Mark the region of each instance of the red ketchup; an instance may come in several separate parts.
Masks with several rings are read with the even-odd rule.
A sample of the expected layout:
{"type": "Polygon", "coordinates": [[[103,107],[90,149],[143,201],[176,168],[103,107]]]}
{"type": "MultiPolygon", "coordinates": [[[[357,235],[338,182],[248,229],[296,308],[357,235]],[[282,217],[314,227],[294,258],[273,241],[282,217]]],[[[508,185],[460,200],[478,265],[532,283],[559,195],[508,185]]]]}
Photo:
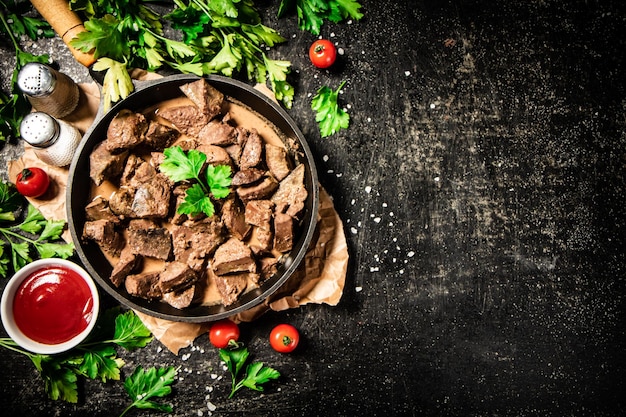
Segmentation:
{"type": "Polygon", "coordinates": [[[13,305],[13,311],[16,324],[25,336],[40,343],[47,344],[58,344],[68,341],[82,332],[93,318],[93,311],[94,303],[89,285],[82,278],[78,273],[63,266],[54,266],[37,270],[27,277],[20,285],[16,293],[13,305]]]}

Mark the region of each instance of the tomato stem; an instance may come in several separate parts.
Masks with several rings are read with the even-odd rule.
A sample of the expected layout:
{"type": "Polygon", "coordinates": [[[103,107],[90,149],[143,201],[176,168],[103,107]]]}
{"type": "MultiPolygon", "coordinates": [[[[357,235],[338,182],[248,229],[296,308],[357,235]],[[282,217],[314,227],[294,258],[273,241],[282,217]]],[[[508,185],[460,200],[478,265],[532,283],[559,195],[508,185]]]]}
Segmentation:
{"type": "Polygon", "coordinates": [[[28,178],[33,174],[31,170],[28,168],[24,168],[21,172],[21,178],[22,180],[26,180],[28,178]]]}

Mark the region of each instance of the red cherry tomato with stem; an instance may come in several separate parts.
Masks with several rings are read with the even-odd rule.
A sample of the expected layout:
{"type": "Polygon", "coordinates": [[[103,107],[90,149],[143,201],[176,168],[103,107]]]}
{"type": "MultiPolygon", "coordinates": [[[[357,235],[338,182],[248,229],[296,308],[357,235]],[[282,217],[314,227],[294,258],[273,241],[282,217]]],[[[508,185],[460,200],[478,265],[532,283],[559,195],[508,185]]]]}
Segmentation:
{"type": "Polygon", "coordinates": [[[309,57],[314,66],[324,69],[329,67],[333,65],[336,59],[337,53],[336,49],[332,42],[328,40],[324,39],[321,39],[314,41],[309,50],[309,57]]]}
{"type": "Polygon", "coordinates": [[[38,197],[44,194],[48,189],[50,182],[49,176],[43,169],[35,167],[28,168],[25,168],[18,174],[16,182],[16,188],[19,193],[27,197],[38,197]]]}
{"type": "Polygon", "coordinates": [[[236,323],[228,319],[224,319],[216,322],[212,325],[209,331],[209,339],[212,345],[217,348],[224,348],[236,345],[240,335],[240,329],[236,323]]]}
{"type": "Polygon", "coordinates": [[[288,353],[295,350],[299,342],[300,337],[297,329],[293,325],[287,324],[279,324],[272,329],[269,339],[270,340],[270,344],[275,351],[282,353],[288,353]]]}

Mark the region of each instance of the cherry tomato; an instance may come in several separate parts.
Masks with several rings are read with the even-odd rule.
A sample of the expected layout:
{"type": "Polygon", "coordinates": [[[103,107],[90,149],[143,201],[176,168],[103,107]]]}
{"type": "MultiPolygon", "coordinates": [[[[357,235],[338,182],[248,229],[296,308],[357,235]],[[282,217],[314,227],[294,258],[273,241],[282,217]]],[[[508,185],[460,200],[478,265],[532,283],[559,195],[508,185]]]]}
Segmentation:
{"type": "Polygon", "coordinates": [[[240,331],[238,326],[235,322],[225,319],[216,322],[212,325],[209,331],[209,339],[212,345],[217,348],[227,348],[231,343],[239,341],[240,331]]]}
{"type": "Polygon", "coordinates": [[[299,332],[295,327],[289,324],[279,324],[272,329],[269,339],[270,340],[270,344],[277,352],[288,353],[296,349],[299,342],[299,332]]]}
{"type": "Polygon", "coordinates": [[[309,57],[314,66],[321,68],[327,68],[331,66],[335,62],[337,53],[335,46],[328,40],[324,39],[321,39],[314,41],[309,50],[309,57]]]}
{"type": "Polygon", "coordinates": [[[49,186],[50,180],[48,174],[42,169],[35,167],[25,168],[17,175],[16,185],[17,191],[24,196],[29,197],[39,197],[45,193],[49,186]]]}

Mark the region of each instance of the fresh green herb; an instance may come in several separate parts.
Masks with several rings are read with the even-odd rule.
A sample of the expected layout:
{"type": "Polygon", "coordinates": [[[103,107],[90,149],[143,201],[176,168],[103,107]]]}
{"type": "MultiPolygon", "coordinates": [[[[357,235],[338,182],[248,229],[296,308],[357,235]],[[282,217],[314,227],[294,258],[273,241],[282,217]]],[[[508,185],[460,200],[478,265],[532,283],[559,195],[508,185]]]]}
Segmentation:
{"type": "Polygon", "coordinates": [[[289,11],[296,9],[298,20],[298,25],[300,29],[319,35],[321,28],[326,20],[337,23],[349,18],[360,20],[364,15],[360,12],[361,4],[354,0],[281,0],[278,12],[278,17],[282,17],[289,11]]]}
{"type": "Polygon", "coordinates": [[[54,37],[54,32],[47,22],[26,15],[32,8],[29,2],[20,2],[13,0],[0,0],[0,34],[6,34],[14,47],[16,55],[16,65],[11,79],[10,94],[0,91],[0,141],[5,141],[12,137],[15,138],[19,137],[19,126],[23,117],[31,110],[31,105],[19,90],[17,86],[17,75],[20,69],[28,62],[50,63],[49,55],[34,55],[23,50],[17,39],[24,34],[34,41],[42,37],[49,38],[54,37]]]}
{"type": "MultiPolygon", "coordinates": [[[[263,83],[269,82],[278,100],[288,108],[292,105],[294,89],[286,80],[291,66],[289,61],[270,59],[266,53],[267,49],[285,41],[279,33],[263,24],[252,0],[174,0],[174,9],[168,15],[160,16],[144,5],[145,0],[70,0],[70,8],[84,15],[86,32],[81,33],[69,43],[81,51],[93,51],[100,67],[112,73],[111,79],[121,78],[121,71],[128,73],[126,68],[139,68],[152,71],[168,67],[179,72],[199,75],[220,74],[230,77],[245,76],[248,80],[263,83]],[[175,32],[169,37],[164,34],[163,27],[167,23],[175,32]],[[104,57],[112,61],[99,63],[104,57]]],[[[122,81],[108,83],[103,90],[108,99],[114,101],[118,94],[108,92],[109,88],[126,85],[132,89],[125,76],[122,81]]],[[[123,88],[119,88],[119,98],[123,98],[129,93],[123,88]]]]}
{"type": "Polygon", "coordinates": [[[270,367],[264,366],[263,362],[255,362],[248,365],[242,379],[238,379],[241,372],[249,357],[249,350],[241,345],[235,349],[219,349],[220,360],[224,361],[230,372],[232,380],[230,398],[239,390],[244,387],[258,391],[263,391],[262,385],[272,380],[278,379],[281,375],[278,371],[270,367]]]}
{"type": "Polygon", "coordinates": [[[327,137],[336,133],[341,129],[348,129],[350,119],[349,114],[338,105],[338,95],[345,83],[344,80],[335,91],[326,86],[322,86],[312,100],[311,107],[316,113],[315,119],[319,126],[320,132],[322,137],[327,137]]]}
{"type": "Polygon", "coordinates": [[[189,150],[186,154],[179,145],[164,150],[165,157],[159,169],[174,182],[193,180],[197,181],[186,191],[185,199],[176,210],[180,214],[195,214],[204,213],[209,217],[213,216],[215,210],[210,195],[217,199],[225,198],[230,193],[231,177],[231,168],[226,165],[213,166],[209,164],[202,177],[203,167],[207,158],[205,154],[196,150],[189,150]]]}
{"type": "Polygon", "coordinates": [[[43,379],[45,389],[50,399],[76,403],[78,399],[78,377],[85,377],[93,379],[99,379],[104,382],[108,380],[120,380],[120,368],[126,363],[118,357],[114,346],[120,346],[128,350],[146,346],[152,339],[152,335],[132,310],[120,314],[120,308],[113,308],[105,312],[99,317],[97,325],[89,339],[68,352],[63,354],[53,355],[34,354],[21,349],[11,338],[0,338],[0,345],[10,350],[26,355],[33,363],[43,379]]]}
{"type": "MultiPolygon", "coordinates": [[[[58,257],[66,259],[74,254],[74,243],[59,243],[66,222],[62,220],[47,220],[38,209],[29,203],[27,214],[22,223],[0,227],[0,234],[3,242],[0,248],[0,276],[6,277],[9,271],[9,254],[4,251],[5,246],[10,246],[10,258],[13,270],[17,271],[32,260],[31,248],[35,249],[40,258],[47,258],[58,257]]],[[[0,223],[5,219],[0,218],[0,223]]]]}
{"type": "Polygon", "coordinates": [[[124,385],[125,389],[130,397],[134,401],[120,415],[120,417],[124,416],[127,412],[133,408],[157,410],[163,412],[172,412],[172,407],[167,404],[162,404],[150,400],[155,397],[163,397],[171,393],[171,386],[177,373],[176,369],[172,367],[160,368],[151,368],[146,371],[141,367],[137,367],[132,375],[125,380],[124,385]]]}

